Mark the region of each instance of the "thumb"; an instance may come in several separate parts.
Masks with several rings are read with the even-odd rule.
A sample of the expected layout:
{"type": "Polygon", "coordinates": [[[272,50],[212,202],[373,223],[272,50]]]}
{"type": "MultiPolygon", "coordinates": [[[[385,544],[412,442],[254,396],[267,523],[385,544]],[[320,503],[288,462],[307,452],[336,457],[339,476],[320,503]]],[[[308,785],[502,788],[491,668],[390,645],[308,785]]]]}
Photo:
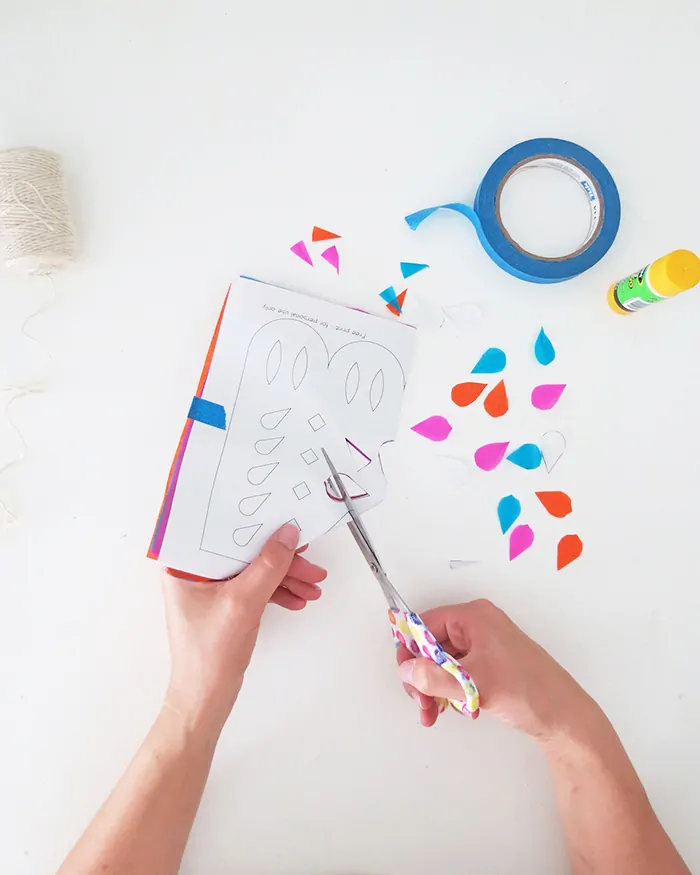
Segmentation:
{"type": "Polygon", "coordinates": [[[243,598],[259,605],[261,610],[284,579],[296,554],[299,537],[299,530],[294,524],[288,523],[281,527],[265,544],[259,554],[247,568],[229,583],[243,598]]]}
{"type": "Polygon", "coordinates": [[[458,681],[431,659],[421,658],[407,659],[399,667],[399,674],[402,681],[412,686],[420,692],[433,697],[464,700],[465,696],[462,687],[458,681]]]}

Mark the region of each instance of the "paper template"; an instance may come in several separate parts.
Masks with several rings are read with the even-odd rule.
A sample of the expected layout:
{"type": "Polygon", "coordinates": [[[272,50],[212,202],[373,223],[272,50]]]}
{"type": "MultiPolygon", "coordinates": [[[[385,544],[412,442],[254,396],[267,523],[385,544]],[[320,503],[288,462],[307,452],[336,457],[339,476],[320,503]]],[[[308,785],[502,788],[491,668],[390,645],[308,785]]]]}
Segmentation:
{"type": "Polygon", "coordinates": [[[324,482],[330,477],[320,449],[325,448],[339,470],[368,494],[355,501],[361,513],[379,503],[385,495],[386,483],[381,461],[381,447],[395,438],[406,381],[415,343],[415,331],[409,326],[241,277],[232,287],[223,313],[202,395],[205,400],[225,408],[226,430],[188,419],[189,432],[179,465],[174,464],[176,483],[166,520],[161,510],[161,545],[157,548],[158,528],[149,555],[174,568],[205,577],[218,578],[239,572],[257,553],[267,538],[281,525],[292,520],[301,530],[300,543],[310,542],[344,520],[345,506],[328,496],[324,482]]]}

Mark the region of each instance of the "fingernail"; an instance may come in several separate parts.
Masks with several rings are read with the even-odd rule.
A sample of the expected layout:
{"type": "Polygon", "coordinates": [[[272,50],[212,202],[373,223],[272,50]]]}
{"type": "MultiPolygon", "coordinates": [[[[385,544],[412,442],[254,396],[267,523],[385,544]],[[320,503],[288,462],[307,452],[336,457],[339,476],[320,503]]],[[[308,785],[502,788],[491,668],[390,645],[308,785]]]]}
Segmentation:
{"type": "Polygon", "coordinates": [[[407,683],[411,683],[413,678],[414,664],[413,666],[414,660],[412,659],[408,659],[399,666],[399,675],[402,681],[407,683]]]}
{"type": "Polygon", "coordinates": [[[286,547],[289,549],[295,549],[299,540],[299,530],[293,523],[287,523],[279,529],[276,535],[276,539],[286,547]]]}

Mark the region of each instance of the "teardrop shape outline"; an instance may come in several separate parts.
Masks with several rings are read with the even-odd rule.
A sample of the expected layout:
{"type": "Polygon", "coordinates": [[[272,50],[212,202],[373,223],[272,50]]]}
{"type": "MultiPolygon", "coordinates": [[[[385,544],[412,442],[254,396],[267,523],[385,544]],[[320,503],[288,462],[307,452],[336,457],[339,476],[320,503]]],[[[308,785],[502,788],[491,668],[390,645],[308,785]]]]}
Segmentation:
{"type": "Polygon", "coordinates": [[[240,527],[234,530],[232,534],[232,538],[235,544],[240,547],[244,547],[248,545],[255,536],[260,528],[262,527],[262,523],[261,523],[248,526],[240,527]],[[244,540],[239,540],[237,537],[237,533],[250,532],[249,536],[244,540]]]}
{"type": "Polygon", "coordinates": [[[284,439],[284,436],[279,438],[267,438],[259,440],[255,442],[255,449],[258,454],[263,455],[268,455],[274,451],[284,439]],[[267,445],[272,444],[269,449],[263,450],[258,447],[261,444],[267,445]]]}
{"type": "Polygon", "coordinates": [[[260,419],[260,425],[267,430],[273,430],[278,427],[289,413],[292,408],[288,408],[269,412],[262,415],[260,419]],[[266,425],[264,421],[267,417],[274,416],[276,414],[281,414],[281,416],[276,420],[274,425],[266,425]]]}
{"type": "Polygon", "coordinates": [[[252,485],[260,485],[268,478],[279,465],[279,462],[275,462],[254,466],[248,470],[247,475],[248,482],[252,485]],[[269,469],[262,479],[258,480],[251,479],[251,473],[260,469],[269,469]]]}
{"type": "Polygon", "coordinates": [[[238,505],[238,509],[241,514],[245,516],[253,516],[260,508],[270,496],[270,492],[262,494],[247,496],[241,499],[238,505]],[[242,505],[246,502],[252,501],[250,499],[260,499],[260,501],[249,511],[243,509],[242,505]]]}

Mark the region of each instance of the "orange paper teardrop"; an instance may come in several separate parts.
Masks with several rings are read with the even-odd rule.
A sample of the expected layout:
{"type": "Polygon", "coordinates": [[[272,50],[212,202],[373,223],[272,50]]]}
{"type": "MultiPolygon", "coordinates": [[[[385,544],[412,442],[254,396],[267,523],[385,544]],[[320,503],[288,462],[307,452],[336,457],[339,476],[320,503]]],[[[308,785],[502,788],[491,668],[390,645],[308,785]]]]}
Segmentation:
{"type": "Polygon", "coordinates": [[[583,544],[579,536],[575,534],[570,534],[563,537],[559,542],[557,550],[557,570],[561,570],[581,556],[583,548],[583,544]]]}
{"type": "Polygon", "coordinates": [[[535,494],[549,514],[558,518],[563,518],[572,512],[572,503],[570,497],[565,493],[561,491],[542,491],[535,494]]]}
{"type": "Polygon", "coordinates": [[[318,227],[314,226],[312,233],[312,242],[317,242],[327,240],[336,239],[340,239],[340,235],[334,233],[318,227]]]}
{"type": "Polygon", "coordinates": [[[492,417],[496,418],[504,415],[509,409],[508,399],[504,382],[502,379],[486,397],[484,401],[484,407],[487,413],[492,417]]]}
{"type": "Polygon", "coordinates": [[[460,407],[465,407],[473,403],[481,394],[487,386],[487,383],[467,382],[455,384],[452,390],[451,396],[454,403],[460,407]]]}

